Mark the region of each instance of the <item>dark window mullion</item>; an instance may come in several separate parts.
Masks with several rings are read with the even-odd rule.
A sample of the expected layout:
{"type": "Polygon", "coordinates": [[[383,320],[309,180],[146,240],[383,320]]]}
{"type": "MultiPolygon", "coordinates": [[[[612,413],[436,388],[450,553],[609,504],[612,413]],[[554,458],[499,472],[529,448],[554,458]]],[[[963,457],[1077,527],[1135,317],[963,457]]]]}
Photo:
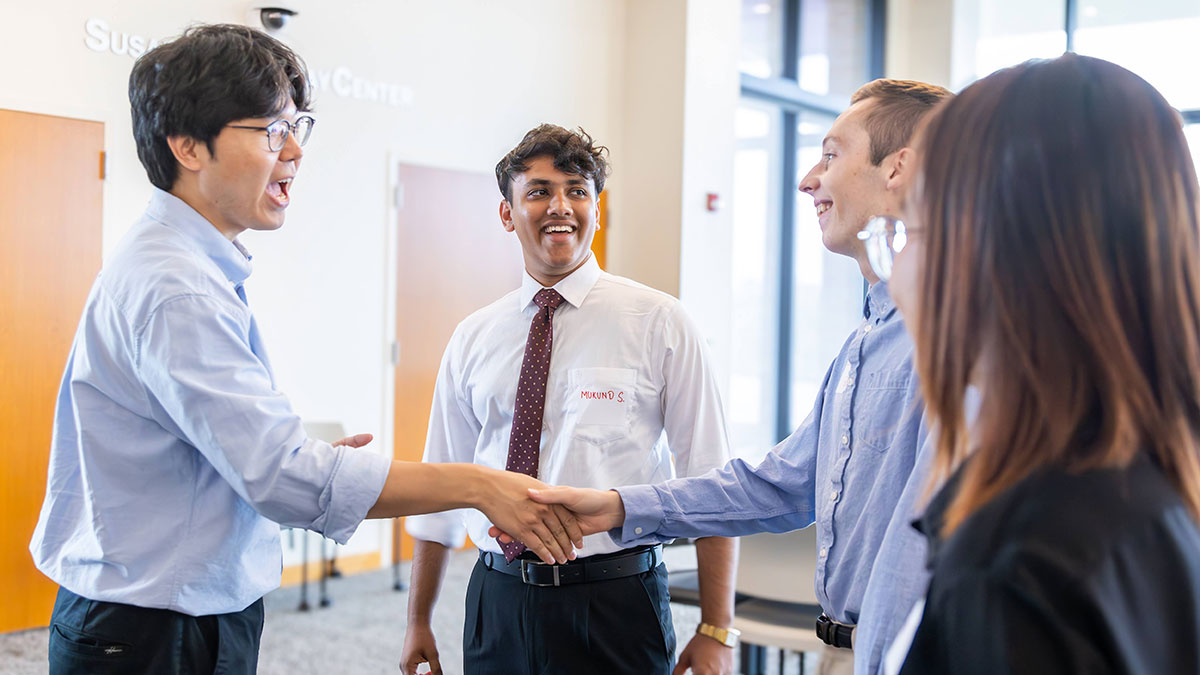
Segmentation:
{"type": "Polygon", "coordinates": [[[776,416],[776,442],[785,438],[791,433],[790,407],[791,379],[791,353],[793,314],[795,212],[796,197],[794,191],[797,187],[798,112],[785,110],[782,115],[782,189],[780,246],[779,295],[776,416]]]}
{"type": "Polygon", "coordinates": [[[868,11],[869,42],[868,47],[868,79],[873,80],[885,77],[886,39],[886,14],[887,0],[869,0],[868,11]]]}
{"type": "Polygon", "coordinates": [[[784,79],[798,82],[800,49],[800,30],[801,0],[785,0],[784,7],[783,23],[784,37],[782,46],[783,50],[782,70],[781,74],[784,79]]]}
{"type": "Polygon", "coordinates": [[[835,117],[843,110],[844,102],[843,98],[803,91],[795,81],[778,78],[760,78],[744,73],[740,75],[742,95],[778,105],[784,108],[797,112],[808,110],[819,112],[835,117]]]}
{"type": "MultiPolygon", "coordinates": [[[[792,341],[793,314],[795,202],[794,190],[797,172],[798,114],[796,110],[784,108],[782,116],[783,140],[780,232],[778,343],[777,353],[776,440],[781,440],[790,434],[791,345],[792,341]]],[[[801,0],[785,0],[783,23],[784,28],[782,77],[799,94],[799,80],[801,0]]]]}
{"type": "Polygon", "coordinates": [[[1078,27],[1078,5],[1077,0],[1065,0],[1065,14],[1066,52],[1074,52],[1074,34],[1078,27]]]}

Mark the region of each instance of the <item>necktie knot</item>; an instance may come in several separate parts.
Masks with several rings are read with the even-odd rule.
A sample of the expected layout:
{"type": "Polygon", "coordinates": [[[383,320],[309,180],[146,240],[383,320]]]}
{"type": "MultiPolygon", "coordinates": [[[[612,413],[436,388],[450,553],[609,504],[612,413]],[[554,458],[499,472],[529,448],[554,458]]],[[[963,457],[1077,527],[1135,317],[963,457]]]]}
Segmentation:
{"type": "Polygon", "coordinates": [[[556,310],[565,300],[555,289],[543,289],[534,296],[534,301],[540,308],[544,309],[548,308],[552,311],[556,310]]]}

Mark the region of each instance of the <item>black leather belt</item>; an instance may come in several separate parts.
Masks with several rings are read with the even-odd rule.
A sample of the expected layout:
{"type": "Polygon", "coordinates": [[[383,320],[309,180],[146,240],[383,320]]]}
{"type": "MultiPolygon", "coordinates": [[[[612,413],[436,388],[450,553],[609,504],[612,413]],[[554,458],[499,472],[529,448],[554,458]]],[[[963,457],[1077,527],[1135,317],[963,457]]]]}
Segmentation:
{"type": "Polygon", "coordinates": [[[839,648],[852,649],[852,638],[854,626],[836,622],[831,619],[823,612],[816,622],[816,634],[818,638],[828,645],[839,648]]]}
{"type": "Polygon", "coordinates": [[[593,582],[632,576],[655,569],[662,563],[662,545],[637,547],[623,552],[578,559],[562,565],[549,565],[539,561],[519,558],[509,564],[502,554],[480,551],[480,559],[487,569],[517,577],[530,586],[548,587],[593,582]]]}

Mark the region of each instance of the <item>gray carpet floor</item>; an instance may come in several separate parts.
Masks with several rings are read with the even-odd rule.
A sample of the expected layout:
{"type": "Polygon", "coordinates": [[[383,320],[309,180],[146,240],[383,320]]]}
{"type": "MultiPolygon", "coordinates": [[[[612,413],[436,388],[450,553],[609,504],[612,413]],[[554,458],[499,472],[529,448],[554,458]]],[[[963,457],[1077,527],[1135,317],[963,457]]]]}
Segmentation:
{"type": "MultiPolygon", "coordinates": [[[[392,590],[392,571],[382,570],[329,580],[330,607],[319,607],[315,583],[309,586],[310,611],[298,611],[301,590],[297,587],[282,588],[265,597],[266,617],[258,670],[262,675],[353,674],[398,674],[398,664],[404,636],[407,592],[392,590]]],[[[461,634],[466,583],[477,555],[473,551],[453,554],[433,620],[445,675],[461,675],[461,634]]],[[[0,673],[19,675],[46,673],[47,630],[40,629],[0,635],[0,673]]],[[[700,618],[696,607],[675,604],[671,605],[680,649],[689,641],[700,618]]],[[[776,651],[768,652],[767,672],[799,673],[799,660],[796,654],[789,655],[781,672],[776,651]]],[[[810,658],[806,671],[815,673],[815,658],[810,658]]]]}

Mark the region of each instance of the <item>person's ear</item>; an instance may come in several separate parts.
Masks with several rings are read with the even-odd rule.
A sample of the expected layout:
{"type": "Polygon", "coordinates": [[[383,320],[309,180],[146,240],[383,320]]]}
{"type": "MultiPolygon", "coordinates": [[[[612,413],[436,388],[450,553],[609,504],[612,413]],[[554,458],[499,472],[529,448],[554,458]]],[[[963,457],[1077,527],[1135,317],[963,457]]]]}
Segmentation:
{"type": "Polygon", "coordinates": [[[915,164],[914,151],[909,147],[903,147],[885,159],[885,166],[888,173],[886,186],[887,190],[902,193],[906,188],[915,164]]]}
{"type": "Polygon", "coordinates": [[[208,152],[207,145],[189,136],[169,136],[166,140],[177,162],[185,169],[193,172],[201,169],[210,156],[208,152]]]}
{"type": "Polygon", "coordinates": [[[499,213],[502,225],[507,232],[513,232],[515,228],[512,217],[512,208],[507,199],[502,198],[499,207],[499,213]]]}

